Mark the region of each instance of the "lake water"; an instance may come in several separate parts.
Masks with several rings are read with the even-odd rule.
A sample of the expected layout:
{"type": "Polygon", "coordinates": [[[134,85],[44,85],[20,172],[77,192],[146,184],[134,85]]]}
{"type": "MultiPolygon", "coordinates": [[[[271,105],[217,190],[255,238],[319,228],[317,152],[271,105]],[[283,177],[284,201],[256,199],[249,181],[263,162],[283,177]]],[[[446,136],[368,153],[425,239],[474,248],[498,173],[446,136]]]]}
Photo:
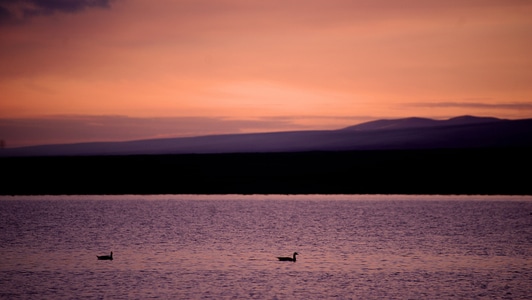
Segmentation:
{"type": "Polygon", "coordinates": [[[7,299],[344,299],[530,299],[532,292],[532,196],[422,196],[394,195],[156,195],[149,196],[125,195],[121,196],[32,196],[0,197],[0,298],[7,299]],[[295,250],[300,254],[296,262],[277,261],[276,256],[290,256],[295,250]],[[96,255],[107,255],[111,250],[115,259],[111,261],[97,260],[96,255]]]}

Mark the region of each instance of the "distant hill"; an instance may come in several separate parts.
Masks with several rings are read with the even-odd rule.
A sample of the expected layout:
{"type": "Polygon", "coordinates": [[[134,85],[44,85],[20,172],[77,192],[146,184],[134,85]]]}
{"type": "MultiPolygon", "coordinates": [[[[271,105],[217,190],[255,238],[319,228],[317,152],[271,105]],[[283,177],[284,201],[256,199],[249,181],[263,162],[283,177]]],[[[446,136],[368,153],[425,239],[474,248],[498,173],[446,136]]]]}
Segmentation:
{"type": "Polygon", "coordinates": [[[55,156],[108,155],[161,154],[240,153],[292,152],[321,151],[428,149],[492,148],[511,147],[532,147],[532,119],[510,120],[469,116],[462,116],[445,120],[436,120],[424,118],[408,118],[389,120],[377,120],[337,130],[279,132],[263,133],[218,135],[181,138],[159,139],[122,142],[108,142],[49,145],[4,149],[0,150],[0,156],[55,156]]]}
{"type": "Polygon", "coordinates": [[[367,130],[379,130],[402,129],[408,128],[431,127],[442,126],[475,124],[506,121],[507,120],[490,117],[461,116],[445,120],[434,120],[432,119],[415,117],[398,119],[388,119],[372,121],[344,128],[343,130],[354,130],[358,131],[367,130]]]}

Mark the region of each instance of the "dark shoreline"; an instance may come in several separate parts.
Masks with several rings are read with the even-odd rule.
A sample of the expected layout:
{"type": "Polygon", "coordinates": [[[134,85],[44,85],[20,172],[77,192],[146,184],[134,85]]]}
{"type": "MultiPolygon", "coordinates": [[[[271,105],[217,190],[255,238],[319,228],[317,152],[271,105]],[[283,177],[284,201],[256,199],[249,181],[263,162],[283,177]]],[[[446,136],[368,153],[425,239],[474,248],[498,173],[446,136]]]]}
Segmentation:
{"type": "Polygon", "coordinates": [[[119,156],[23,157],[0,157],[1,173],[0,195],[57,195],[138,194],[468,194],[491,195],[532,195],[532,184],[529,173],[532,168],[532,148],[483,148],[477,149],[386,150],[371,151],[215,154],[145,155],[119,156]]]}

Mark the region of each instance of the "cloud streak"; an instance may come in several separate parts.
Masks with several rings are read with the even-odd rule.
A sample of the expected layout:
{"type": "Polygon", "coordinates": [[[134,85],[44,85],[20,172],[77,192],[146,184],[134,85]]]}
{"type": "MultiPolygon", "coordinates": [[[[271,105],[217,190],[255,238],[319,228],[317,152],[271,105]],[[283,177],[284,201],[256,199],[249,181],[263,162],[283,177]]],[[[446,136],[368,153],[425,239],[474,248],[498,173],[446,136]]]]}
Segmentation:
{"type": "Polygon", "coordinates": [[[483,109],[502,110],[512,110],[519,111],[523,110],[532,111],[532,102],[525,102],[503,103],[488,103],[466,102],[429,102],[425,103],[413,103],[409,106],[421,107],[442,108],[472,108],[476,109],[478,108],[483,109]]]}
{"type": "Polygon", "coordinates": [[[110,8],[111,0],[0,0],[0,24],[18,22],[32,17],[44,15],[51,15],[55,13],[77,13],[89,8],[110,8]]]}
{"type": "Polygon", "coordinates": [[[74,143],[92,141],[119,141],[179,137],[252,132],[267,131],[276,131],[288,127],[295,129],[304,129],[306,126],[294,124],[291,119],[280,119],[276,118],[268,119],[251,120],[201,117],[140,118],[121,116],[80,116],[57,116],[34,118],[0,119],[0,140],[4,140],[8,147],[15,147],[45,144],[68,143],[74,143]]]}

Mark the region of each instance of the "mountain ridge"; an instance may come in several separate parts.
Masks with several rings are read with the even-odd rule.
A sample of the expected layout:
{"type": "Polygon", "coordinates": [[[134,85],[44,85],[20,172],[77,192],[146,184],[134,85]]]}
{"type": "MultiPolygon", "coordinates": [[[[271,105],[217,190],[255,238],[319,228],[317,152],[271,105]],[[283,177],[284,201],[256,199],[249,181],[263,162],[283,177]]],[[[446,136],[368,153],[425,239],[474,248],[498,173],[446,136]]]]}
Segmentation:
{"type": "Polygon", "coordinates": [[[341,129],[342,130],[379,130],[407,128],[432,127],[439,126],[474,124],[493,122],[509,121],[506,119],[502,119],[491,117],[479,117],[468,115],[455,117],[445,120],[436,120],[428,118],[414,117],[394,119],[383,119],[366,122],[341,129]]]}
{"type": "Polygon", "coordinates": [[[123,142],[100,142],[36,146],[6,149],[0,151],[0,157],[19,156],[71,156],[187,154],[241,153],[329,151],[422,149],[502,147],[532,147],[532,119],[508,120],[489,117],[478,117],[465,115],[445,120],[436,120],[418,117],[371,121],[335,130],[318,130],[216,135],[205,136],[127,141],[123,142]]]}

